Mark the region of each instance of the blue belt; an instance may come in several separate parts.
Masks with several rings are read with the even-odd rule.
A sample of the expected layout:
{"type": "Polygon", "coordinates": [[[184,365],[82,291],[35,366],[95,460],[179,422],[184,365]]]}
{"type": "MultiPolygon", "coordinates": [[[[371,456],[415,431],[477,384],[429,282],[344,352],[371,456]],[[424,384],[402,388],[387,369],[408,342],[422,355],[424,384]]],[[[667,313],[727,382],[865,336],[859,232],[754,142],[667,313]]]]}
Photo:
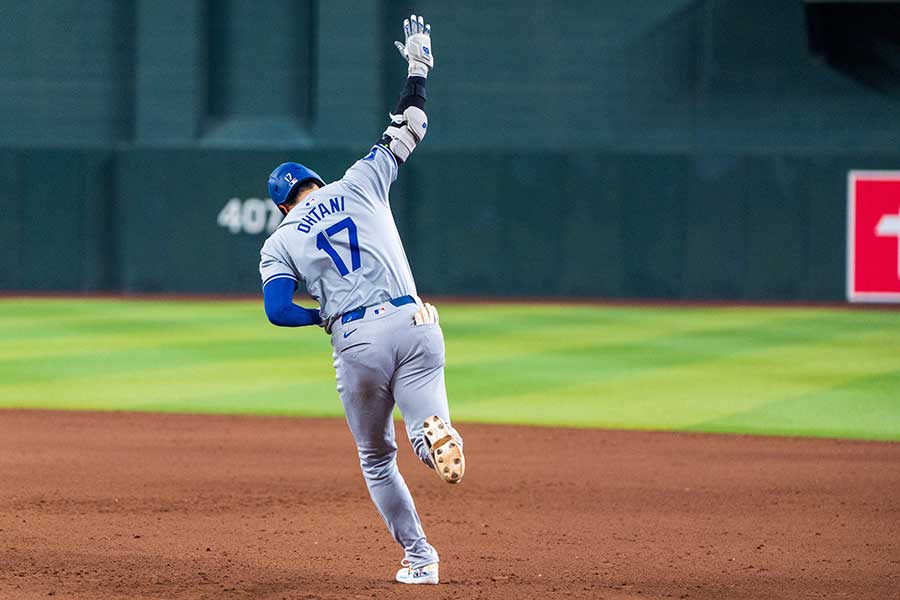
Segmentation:
{"type": "MultiPolygon", "coordinates": [[[[344,324],[361,319],[365,316],[368,307],[361,307],[343,314],[340,319],[342,324],[344,324]]],[[[394,306],[399,307],[404,305],[416,303],[416,301],[411,295],[406,295],[392,299],[391,298],[388,302],[394,306]]]]}

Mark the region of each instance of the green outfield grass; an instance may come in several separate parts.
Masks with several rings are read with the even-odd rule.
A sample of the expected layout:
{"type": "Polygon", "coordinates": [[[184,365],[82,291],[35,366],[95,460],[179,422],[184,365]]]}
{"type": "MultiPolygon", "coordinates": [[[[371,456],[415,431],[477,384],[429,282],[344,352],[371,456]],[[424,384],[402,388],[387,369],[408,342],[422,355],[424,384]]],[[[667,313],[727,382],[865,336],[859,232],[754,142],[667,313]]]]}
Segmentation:
{"type": "MultiPolygon", "coordinates": [[[[569,426],[778,434],[900,440],[900,312],[789,308],[591,307],[586,306],[451,304],[440,306],[448,356],[447,377],[453,415],[457,420],[569,426]]],[[[1,299],[0,304],[0,407],[336,416],[343,414],[335,389],[329,338],[318,328],[280,329],[267,324],[258,301],[135,301],[104,299],[1,299]]]]}

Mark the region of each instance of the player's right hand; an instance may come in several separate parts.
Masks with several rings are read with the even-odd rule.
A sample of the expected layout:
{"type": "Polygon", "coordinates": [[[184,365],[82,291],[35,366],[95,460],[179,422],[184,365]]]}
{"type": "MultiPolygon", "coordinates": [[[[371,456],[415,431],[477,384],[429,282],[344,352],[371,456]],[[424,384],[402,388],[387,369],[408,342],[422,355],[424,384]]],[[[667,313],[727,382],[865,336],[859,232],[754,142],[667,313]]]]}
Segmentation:
{"type": "Polygon", "coordinates": [[[427,77],[429,71],[434,65],[431,43],[431,24],[425,24],[423,17],[412,14],[409,19],[404,19],[404,26],[405,44],[395,40],[394,44],[402,56],[408,63],[408,76],[416,76],[427,77]]]}
{"type": "Polygon", "coordinates": [[[429,303],[424,303],[417,311],[414,315],[414,321],[416,325],[433,324],[437,324],[439,320],[437,309],[429,303]]]}

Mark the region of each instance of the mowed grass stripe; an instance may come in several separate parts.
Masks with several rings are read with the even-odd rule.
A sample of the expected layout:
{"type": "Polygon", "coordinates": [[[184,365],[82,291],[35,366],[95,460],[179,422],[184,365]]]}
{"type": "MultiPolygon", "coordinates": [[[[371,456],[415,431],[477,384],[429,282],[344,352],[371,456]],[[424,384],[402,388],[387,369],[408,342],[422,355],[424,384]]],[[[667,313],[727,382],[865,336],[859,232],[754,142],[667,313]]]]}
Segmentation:
{"type": "Polygon", "coordinates": [[[897,396],[900,389],[900,369],[879,374],[856,377],[840,385],[774,400],[746,410],[700,423],[688,428],[697,431],[731,433],[752,433],[772,435],[822,436],[844,438],[854,438],[891,441],[900,439],[900,413],[897,396]]]}
{"type": "MultiPolygon", "coordinates": [[[[836,325],[825,318],[806,315],[796,319],[785,315],[765,321],[754,319],[748,327],[708,328],[661,336],[648,334],[625,343],[609,343],[604,335],[596,333],[593,344],[561,346],[534,341],[529,352],[501,349],[493,355],[497,358],[476,363],[455,358],[456,354],[466,355],[469,349],[448,341],[448,347],[455,350],[449,368],[455,390],[474,400],[489,399],[491,395],[506,397],[532,392],[541,394],[574,386],[579,389],[628,377],[626,384],[639,391],[638,379],[654,377],[651,372],[663,370],[668,374],[675,368],[700,363],[698,368],[715,378],[715,368],[707,363],[735,356],[738,361],[749,360],[740,357],[760,351],[767,353],[784,346],[797,346],[802,349],[820,340],[826,341],[824,348],[829,348],[832,338],[859,331],[859,324],[844,320],[838,313],[836,325]]],[[[729,372],[734,381],[740,381],[741,375],[729,372]]]]}
{"type": "MultiPolygon", "coordinates": [[[[778,405],[787,397],[798,395],[814,398],[818,392],[826,399],[833,390],[865,377],[880,377],[896,369],[900,348],[896,342],[886,347],[872,342],[881,334],[849,333],[810,344],[795,344],[769,349],[761,348],[728,356],[649,369],[632,368],[606,373],[589,381],[565,382],[535,390],[497,391],[500,402],[466,402],[463,412],[478,420],[540,423],[573,426],[656,429],[678,429],[766,433],[755,424],[767,405],[778,405]],[[521,408],[517,411],[505,413],[497,408],[514,401],[521,408]],[[697,421],[698,415],[708,415],[702,423],[697,421]],[[545,402],[548,395],[554,398],[554,403],[545,402]],[[848,361],[848,353],[858,359],[848,361]]],[[[803,427],[793,424],[785,431],[815,435],[819,432],[834,434],[833,422],[841,420],[841,414],[856,416],[855,407],[822,403],[822,414],[812,411],[804,416],[803,427]]],[[[885,385],[885,400],[896,415],[900,416],[899,386],[885,385]]],[[[899,439],[900,429],[886,421],[870,423],[872,429],[884,429],[883,439],[899,439]]],[[[870,400],[867,393],[856,399],[862,405],[870,400]]],[[[845,431],[866,431],[858,427],[847,427],[845,431]]]]}
{"type": "MultiPolygon", "coordinates": [[[[448,387],[455,418],[463,420],[628,428],[801,434],[900,439],[900,386],[895,375],[900,355],[900,313],[810,309],[597,307],[554,305],[448,305],[440,307],[448,348],[448,387]]],[[[0,406],[17,407],[311,415],[341,415],[327,337],[317,330],[274,329],[265,322],[259,302],[182,302],[58,299],[0,301],[0,406]]]]}
{"type": "MultiPolygon", "coordinates": [[[[215,320],[209,328],[209,314],[204,314],[205,319],[192,319],[191,311],[183,311],[180,319],[150,303],[150,309],[129,315],[114,301],[112,315],[100,318],[95,312],[73,318],[70,311],[60,312],[66,316],[52,320],[52,330],[39,339],[13,339],[0,343],[0,381],[13,382],[39,377],[54,379],[87,372],[93,373],[137,371],[149,368],[162,368],[188,359],[202,363],[214,360],[232,361],[247,355],[304,356],[330,351],[326,337],[314,330],[274,333],[259,309],[246,315],[246,305],[237,305],[242,310],[229,321],[215,320]]],[[[486,360],[502,360],[534,354],[537,347],[541,353],[567,351],[575,344],[589,342],[597,339],[596,331],[566,313],[564,307],[516,307],[510,321],[499,323],[503,326],[496,345],[481,331],[476,345],[455,353],[453,364],[472,362],[484,364],[486,360]],[[549,319],[535,312],[562,311],[562,315],[549,319]]],[[[660,326],[637,328],[633,321],[606,316],[603,320],[603,343],[625,339],[634,340],[639,348],[646,338],[713,327],[709,320],[685,319],[681,322],[668,319],[660,326]]],[[[466,340],[467,334],[458,332],[455,325],[450,325],[451,341],[466,340]]],[[[26,318],[34,323],[46,323],[46,319],[31,314],[26,318]]],[[[192,310],[200,313],[208,306],[221,310],[218,304],[205,304],[192,310]]],[[[597,312],[579,307],[575,312],[593,316],[597,312]]],[[[110,313],[108,301],[99,302],[104,314],[110,313]]],[[[490,321],[497,325],[493,315],[490,321]]]]}
{"type": "MultiPolygon", "coordinates": [[[[248,358],[271,357],[273,361],[285,356],[311,359],[330,352],[327,340],[316,330],[278,332],[263,322],[252,328],[236,326],[204,328],[191,321],[188,326],[171,327],[171,318],[156,324],[152,319],[158,317],[142,314],[140,323],[131,319],[118,336],[107,332],[116,324],[104,323],[103,333],[88,341],[85,334],[75,339],[41,340],[39,348],[32,340],[22,344],[24,351],[20,354],[10,346],[0,354],[0,380],[6,384],[40,380],[47,384],[63,378],[125,374],[157,369],[164,378],[166,369],[186,364],[230,363],[248,358]]],[[[602,341],[597,341],[596,331],[579,327],[577,331],[548,327],[545,320],[531,317],[528,322],[545,323],[540,327],[506,327],[512,333],[502,349],[490,349],[491,360],[474,360],[471,354],[484,354],[467,348],[452,353],[453,366],[474,362],[482,369],[498,370],[498,363],[513,363],[516,368],[525,367],[525,376],[514,377],[512,382],[496,377],[496,386],[515,389],[548,380],[552,385],[572,369],[598,376],[623,371],[622,361],[606,361],[597,365],[598,350],[619,358],[639,357],[632,365],[639,369],[657,368],[668,361],[697,361],[693,354],[678,350],[673,354],[666,348],[676,348],[697,336],[709,335],[728,340],[737,332],[710,331],[710,320],[693,322],[694,329],[703,326],[703,331],[690,330],[684,323],[680,327],[638,328],[632,322],[625,337],[620,329],[610,336],[611,326],[605,326],[602,341]],[[659,349],[648,362],[645,357],[648,343],[659,349]],[[617,340],[627,338],[634,341],[608,348],[610,338],[617,340]],[[526,331],[528,336],[517,338],[516,331],[526,331]],[[678,334],[660,337],[660,332],[678,334]]],[[[485,378],[463,372],[462,381],[482,382],[485,378]]],[[[704,350],[711,355],[722,351],[721,347],[707,344],[704,350]]],[[[448,330],[452,350],[457,337],[451,324],[448,330]]],[[[481,385],[475,392],[490,393],[492,388],[481,385]]]]}
{"type": "Polygon", "coordinates": [[[327,342],[316,345],[299,345],[289,339],[278,337],[266,340],[244,335],[221,335],[211,332],[209,336],[197,335],[186,337],[156,334],[144,337],[141,343],[118,343],[92,344],[78,353],[74,347],[65,354],[32,355],[9,359],[0,353],[0,384],[26,382],[38,379],[46,383],[52,383],[56,380],[87,375],[98,376],[165,369],[187,365],[220,364],[224,367],[231,363],[261,357],[267,360],[276,360],[280,357],[289,356],[294,360],[319,358],[323,352],[330,353],[331,349],[327,342]]]}
{"type": "MultiPolygon", "coordinates": [[[[210,399],[232,397],[236,394],[252,394],[261,390],[292,389],[290,401],[302,405],[295,414],[303,413],[303,406],[313,411],[320,411],[326,395],[335,396],[333,372],[329,375],[324,364],[317,368],[298,371],[289,364],[275,365],[268,359],[254,359],[227,363],[190,364],[159,370],[151,369],[99,376],[70,377],[58,385],[39,382],[0,387],[4,405],[8,407],[99,410],[161,410],[173,412],[210,412],[201,408],[210,405],[210,399]]],[[[254,412],[262,407],[248,402],[245,410],[238,411],[226,410],[235,403],[229,401],[221,403],[221,410],[212,412],[254,412]]],[[[271,398],[272,404],[282,404],[285,399],[272,392],[271,398]]]]}

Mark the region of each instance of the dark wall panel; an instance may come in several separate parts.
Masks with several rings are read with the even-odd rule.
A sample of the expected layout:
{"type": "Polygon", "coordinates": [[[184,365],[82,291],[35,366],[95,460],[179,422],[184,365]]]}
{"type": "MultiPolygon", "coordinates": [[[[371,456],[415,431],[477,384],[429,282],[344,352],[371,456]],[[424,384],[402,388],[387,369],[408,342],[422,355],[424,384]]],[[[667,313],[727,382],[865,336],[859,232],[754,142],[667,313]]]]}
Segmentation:
{"type": "Polygon", "coordinates": [[[2,236],[0,247],[4,258],[0,266],[0,286],[7,289],[26,290],[69,291],[109,289],[115,285],[115,258],[114,241],[116,234],[112,227],[113,195],[113,153],[105,151],[63,150],[0,151],[0,173],[8,184],[0,195],[0,232],[2,236]]]}
{"type": "MultiPolygon", "coordinates": [[[[602,153],[420,151],[403,169],[391,192],[393,211],[422,293],[513,296],[580,296],[755,300],[768,299],[842,299],[845,284],[846,172],[853,168],[883,169],[891,165],[892,156],[851,157],[659,155],[602,153]]],[[[123,289],[132,292],[258,292],[257,254],[267,234],[261,220],[256,231],[218,220],[223,209],[233,201],[245,210],[252,204],[269,223],[266,176],[277,163],[294,159],[311,165],[328,180],[337,179],[360,154],[343,150],[305,151],[132,149],[119,151],[45,150],[0,151],[0,174],[7,183],[0,200],[0,289],[67,290],[123,289]]]]}
{"type": "Polygon", "coordinates": [[[208,74],[207,119],[206,138],[211,141],[235,142],[292,139],[296,142],[299,138],[308,136],[315,92],[314,47],[318,40],[312,1],[244,0],[219,0],[209,2],[205,14],[208,74]]]}
{"type": "Polygon", "coordinates": [[[23,228],[24,191],[23,174],[23,161],[21,152],[10,150],[0,150],[0,179],[3,183],[3,188],[0,192],[0,289],[22,289],[19,279],[21,270],[21,232],[23,228]]]}
{"type": "Polygon", "coordinates": [[[29,2],[3,1],[0,5],[0,144],[14,144],[107,143],[130,138],[132,129],[134,21],[133,2],[118,0],[34,0],[29,2]]]}
{"type": "Polygon", "coordinates": [[[746,199],[740,192],[745,184],[741,179],[741,161],[735,157],[699,156],[692,162],[690,182],[685,194],[687,229],[684,242],[685,248],[684,260],[688,268],[685,273],[684,292],[687,296],[732,299],[742,297],[741,274],[746,263],[744,253],[747,244],[745,216],[747,212],[746,199]]]}
{"type": "Polygon", "coordinates": [[[748,2],[741,0],[658,0],[488,3],[473,0],[402,2],[234,0],[0,0],[0,107],[0,144],[33,145],[136,143],[232,146],[365,144],[376,137],[402,83],[404,64],[391,45],[401,34],[401,20],[414,7],[433,22],[436,67],[430,80],[431,147],[521,150],[529,148],[653,152],[725,152],[820,149],[835,152],[862,146],[876,152],[894,149],[900,129],[900,104],[895,89],[866,84],[833,69],[808,51],[803,2],[748,2]]]}
{"type": "Polygon", "coordinates": [[[624,239],[623,216],[630,197],[625,181],[621,157],[604,156],[597,153],[568,153],[560,171],[551,174],[546,186],[541,186],[546,207],[561,211],[562,221],[559,231],[554,233],[560,245],[560,258],[558,266],[560,293],[571,295],[599,295],[617,298],[625,293],[624,264],[624,239]],[[565,191],[562,202],[559,206],[550,203],[551,191],[558,186],[565,191]]]}
{"type": "Polygon", "coordinates": [[[200,135],[206,114],[208,101],[208,75],[205,65],[208,26],[205,20],[206,0],[185,0],[175,3],[164,3],[157,0],[137,0],[136,16],[138,31],[135,53],[135,141],[140,143],[171,144],[192,142],[200,135]]]}

